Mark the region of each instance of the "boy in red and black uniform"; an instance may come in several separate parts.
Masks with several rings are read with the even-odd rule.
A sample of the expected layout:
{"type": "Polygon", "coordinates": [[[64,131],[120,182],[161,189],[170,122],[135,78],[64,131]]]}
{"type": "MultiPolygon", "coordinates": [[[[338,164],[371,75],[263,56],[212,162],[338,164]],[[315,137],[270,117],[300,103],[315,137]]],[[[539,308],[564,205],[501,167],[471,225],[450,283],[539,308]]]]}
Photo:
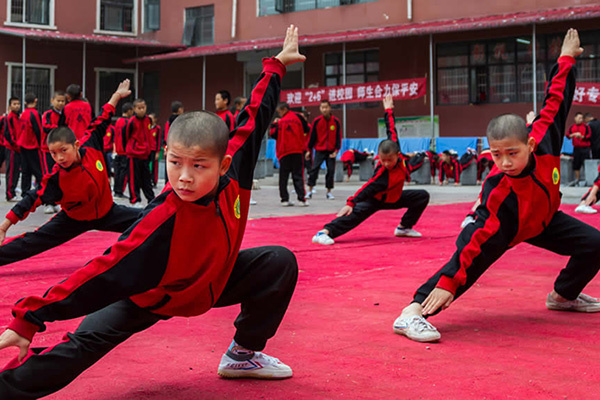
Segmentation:
{"type": "Polygon", "coordinates": [[[12,96],[9,100],[9,112],[6,117],[5,121],[3,134],[6,148],[6,158],[7,162],[6,169],[6,201],[16,201],[16,189],[20,175],[21,163],[20,147],[17,142],[19,136],[22,128],[19,114],[21,107],[20,100],[12,96]]]}
{"type": "Polygon", "coordinates": [[[129,161],[129,185],[130,203],[135,206],[141,206],[140,187],[149,203],[154,197],[148,159],[152,150],[149,141],[151,123],[150,119],[146,114],[146,102],[142,99],[136,99],[133,104],[134,115],[128,121],[125,134],[125,148],[129,161]]]}
{"type": "Polygon", "coordinates": [[[307,159],[314,149],[315,153],[312,169],[308,181],[309,191],[306,198],[311,198],[313,193],[313,189],[317,181],[321,165],[325,160],[327,169],[326,178],[326,187],[327,191],[326,196],[327,199],[335,199],[331,191],[334,186],[335,161],[341,145],[342,134],[340,121],[336,117],[331,114],[331,106],[328,100],[322,100],[320,106],[321,115],[314,120],[309,139],[307,159]]]}
{"type": "Polygon", "coordinates": [[[523,119],[516,114],[507,114],[494,118],[488,126],[487,134],[495,165],[485,181],[480,197],[481,204],[477,207],[475,221],[466,225],[457,239],[457,250],[448,263],[417,290],[412,304],[405,308],[394,324],[394,331],[416,341],[438,341],[441,335],[423,316],[432,315],[450,306],[454,300],[467,291],[488,268],[509,249],[522,242],[572,257],[555,281],[554,288],[546,298],[546,307],[551,310],[590,312],[600,312],[600,301],[580,292],[600,270],[600,231],[558,210],[560,203],[560,153],[564,137],[565,123],[573,98],[575,86],[575,57],[582,53],[577,31],[570,29],[565,38],[558,63],[552,68],[543,108],[532,124],[530,134],[523,119]]]}
{"type": "Polygon", "coordinates": [[[62,282],[50,288],[44,297],[27,297],[19,301],[13,309],[14,319],[0,338],[0,348],[19,346],[23,356],[0,373],[0,398],[32,399],[45,396],[65,386],[115,347],[133,335],[173,316],[198,316],[215,307],[222,307],[241,303],[241,311],[234,324],[237,330],[230,348],[222,357],[218,372],[223,377],[279,379],[292,377],[292,369],[261,351],[280,325],[293,293],[297,277],[297,264],[293,253],[283,247],[271,246],[240,250],[248,215],[253,173],[265,131],[268,127],[280,95],[280,84],[286,65],[304,58],[297,51],[297,30],[289,28],[284,48],[277,57],[263,60],[263,72],[258,79],[246,106],[239,115],[239,127],[231,134],[219,117],[207,112],[189,113],[178,118],[172,127],[168,145],[169,184],[166,190],[144,210],[143,215],[110,249],[62,282]],[[86,315],[79,328],[54,347],[29,350],[29,343],[36,332],[45,330],[45,323],[86,315]]]}
{"type": "Polygon", "coordinates": [[[482,182],[483,174],[486,170],[491,170],[494,164],[493,159],[491,155],[491,151],[488,149],[484,149],[480,154],[477,160],[477,165],[478,169],[477,176],[477,183],[479,184],[482,182]]]}
{"type": "Polygon", "coordinates": [[[45,175],[38,190],[31,190],[25,193],[22,200],[14,206],[0,225],[0,244],[4,239],[9,227],[25,219],[42,204],[62,204],[62,210],[56,216],[36,230],[17,237],[0,246],[0,266],[25,259],[57,246],[89,230],[98,230],[122,232],[137,220],[141,214],[139,210],[114,204],[111,194],[103,154],[103,138],[114,111],[114,107],[121,97],[129,93],[129,81],[124,81],[108,103],[103,108],[103,112],[90,127],[88,138],[82,146],[69,128],[64,126],[53,129],[48,138],[48,145],[51,153],[57,163],[51,174],[45,175]]]}
{"type": "Polygon", "coordinates": [[[107,174],[109,179],[114,176],[113,168],[112,163],[112,154],[114,147],[114,143],[115,129],[113,125],[109,124],[106,129],[106,132],[103,139],[103,150],[105,163],[107,170],[107,174]]]}
{"type": "Polygon", "coordinates": [[[113,188],[115,198],[126,198],[124,192],[128,182],[129,168],[129,159],[126,153],[125,144],[125,138],[127,125],[129,120],[133,114],[133,104],[129,102],[122,104],[122,115],[117,120],[114,125],[114,149],[116,154],[114,158],[113,168],[114,170],[114,183],[113,188]]]}
{"type": "Polygon", "coordinates": [[[580,204],[575,208],[575,212],[587,214],[596,214],[598,211],[592,207],[599,199],[598,193],[600,189],[600,164],[598,170],[598,174],[592,186],[586,193],[582,198],[580,204]]]}
{"type": "Polygon", "coordinates": [[[51,100],[52,108],[43,113],[42,118],[43,134],[41,143],[42,155],[42,167],[44,175],[52,172],[53,167],[55,163],[49,152],[47,144],[47,137],[50,132],[51,131],[59,126],[65,125],[65,119],[63,111],[66,103],[66,96],[64,92],[60,91],[56,91],[52,99],[51,100]]]}
{"type": "Polygon", "coordinates": [[[592,135],[590,127],[584,122],[584,114],[578,111],[575,115],[574,120],[575,124],[571,125],[566,135],[568,139],[572,139],[573,147],[573,169],[575,173],[575,178],[578,183],[580,177],[580,171],[585,159],[589,159],[591,156],[591,139],[592,135]]]}
{"type": "Polygon", "coordinates": [[[165,124],[164,132],[163,141],[162,145],[166,145],[166,143],[168,139],[168,134],[170,127],[178,116],[184,113],[184,108],[183,104],[179,101],[174,101],[171,105],[172,114],[170,115],[168,120],[165,124]]]}
{"type": "Polygon", "coordinates": [[[349,149],[343,153],[340,159],[343,164],[343,169],[347,171],[347,176],[346,181],[348,182],[352,174],[352,165],[356,162],[360,162],[366,160],[372,154],[367,152],[362,152],[356,149],[349,149]]]}
{"type": "Polygon", "coordinates": [[[276,140],[276,154],[280,164],[279,179],[279,192],[282,205],[287,206],[294,205],[289,200],[289,194],[287,189],[288,179],[291,172],[294,187],[298,198],[299,205],[304,206],[308,205],[305,199],[303,154],[305,143],[305,133],[308,133],[308,126],[305,120],[296,113],[290,112],[288,103],[280,103],[277,107],[276,111],[279,117],[273,122],[270,132],[270,136],[276,140]]]}
{"type": "Polygon", "coordinates": [[[32,179],[32,174],[36,180],[36,187],[40,185],[43,177],[42,170],[42,159],[41,142],[43,134],[42,124],[40,115],[36,108],[38,100],[35,94],[28,92],[25,96],[25,108],[20,117],[21,125],[22,129],[17,141],[21,151],[21,189],[23,195],[31,189],[32,179]]]}
{"type": "Polygon", "coordinates": [[[151,125],[149,132],[149,143],[151,150],[149,158],[149,165],[153,187],[157,187],[158,177],[158,159],[162,141],[161,128],[157,123],[157,119],[155,113],[150,113],[149,117],[151,121],[151,125]]]}
{"type": "Polygon", "coordinates": [[[231,97],[230,93],[226,90],[222,90],[217,92],[215,96],[215,102],[216,114],[221,117],[231,132],[235,127],[235,119],[229,108],[231,97]]]}
{"type": "Polygon", "coordinates": [[[67,87],[66,93],[68,102],[64,109],[65,118],[67,126],[75,133],[77,140],[82,140],[92,119],[92,109],[90,104],[81,98],[82,92],[81,86],[76,84],[72,84],[67,87]]]}
{"type": "Polygon", "coordinates": [[[408,208],[394,232],[396,237],[421,237],[421,234],[412,228],[417,222],[429,202],[429,194],[424,190],[403,190],[404,183],[407,175],[406,167],[401,156],[400,145],[394,122],[393,105],[393,98],[387,95],[383,102],[385,112],[384,119],[386,124],[388,139],[381,142],[378,149],[379,162],[374,170],[374,176],[357,191],[355,195],[348,198],[347,203],[338,213],[337,218],[328,224],[312,238],[312,242],[325,245],[335,244],[333,239],[346,233],[353,229],[377,211],[385,209],[393,209],[408,208]]]}
{"type": "Polygon", "coordinates": [[[454,179],[455,186],[460,184],[460,178],[461,168],[459,160],[457,158],[456,153],[446,150],[439,154],[440,159],[439,166],[439,185],[444,185],[442,184],[448,183],[448,179],[450,178],[454,179]]]}

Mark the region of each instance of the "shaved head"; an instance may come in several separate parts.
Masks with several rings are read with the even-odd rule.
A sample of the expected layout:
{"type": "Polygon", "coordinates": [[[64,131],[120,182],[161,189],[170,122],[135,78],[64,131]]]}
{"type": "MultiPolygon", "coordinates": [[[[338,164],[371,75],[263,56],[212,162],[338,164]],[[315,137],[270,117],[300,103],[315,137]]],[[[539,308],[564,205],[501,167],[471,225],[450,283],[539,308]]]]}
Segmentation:
{"type": "Polygon", "coordinates": [[[525,121],[523,118],[515,114],[503,114],[491,120],[487,128],[487,133],[488,140],[502,140],[510,136],[514,136],[523,143],[527,143],[529,135],[525,121]]]}
{"type": "Polygon", "coordinates": [[[398,144],[394,141],[387,139],[381,142],[378,147],[378,153],[381,154],[396,154],[400,151],[398,144]]]}
{"type": "Polygon", "coordinates": [[[177,118],[169,129],[168,138],[168,146],[175,142],[189,148],[197,146],[206,149],[212,149],[218,158],[223,158],[227,149],[229,137],[229,130],[223,120],[214,113],[205,111],[197,111],[183,114],[177,118]]]}

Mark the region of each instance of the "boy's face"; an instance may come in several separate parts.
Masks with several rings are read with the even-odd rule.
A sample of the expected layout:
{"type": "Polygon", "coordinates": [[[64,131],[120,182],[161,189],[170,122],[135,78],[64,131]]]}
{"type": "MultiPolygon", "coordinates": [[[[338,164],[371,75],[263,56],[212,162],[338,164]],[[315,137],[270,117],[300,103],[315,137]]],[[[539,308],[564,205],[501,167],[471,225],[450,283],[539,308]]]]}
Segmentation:
{"type": "Polygon", "coordinates": [[[442,153],[441,156],[442,161],[446,163],[448,163],[450,160],[450,156],[448,154],[442,153]]]}
{"type": "Polygon", "coordinates": [[[287,109],[285,108],[277,108],[276,111],[279,117],[282,118],[287,113],[287,109]]]}
{"type": "Polygon", "coordinates": [[[228,106],[227,101],[223,99],[220,93],[217,93],[215,96],[215,108],[218,110],[223,110],[227,108],[228,106]]]}
{"type": "Polygon", "coordinates": [[[78,140],[73,144],[69,144],[65,142],[59,141],[48,144],[48,148],[51,155],[53,159],[60,167],[65,168],[70,168],[73,164],[79,160],[79,152],[80,144],[78,140]]]}
{"type": "Polygon", "coordinates": [[[133,110],[136,116],[140,118],[144,117],[146,114],[146,103],[144,102],[140,102],[142,103],[138,103],[134,106],[134,110],[133,110]]]}
{"type": "Polygon", "coordinates": [[[15,112],[19,112],[21,107],[20,101],[18,100],[13,100],[15,101],[11,101],[10,106],[9,105],[11,111],[15,112]]]}
{"type": "Polygon", "coordinates": [[[52,100],[52,104],[55,110],[60,111],[62,111],[66,103],[66,97],[63,95],[56,95],[52,100]]]}
{"type": "Polygon", "coordinates": [[[177,112],[176,114],[180,115],[184,113],[184,107],[180,107],[177,112]]]}
{"type": "Polygon", "coordinates": [[[237,111],[241,111],[247,100],[246,98],[242,98],[240,102],[238,102],[235,106],[237,111]]]}
{"type": "Polygon", "coordinates": [[[529,162],[531,153],[535,150],[535,139],[530,136],[526,144],[516,137],[518,136],[509,136],[501,140],[489,140],[489,143],[492,157],[497,168],[509,176],[518,176],[527,166],[529,162]]]}
{"type": "Polygon", "coordinates": [[[129,110],[125,113],[124,114],[127,118],[128,116],[128,118],[133,116],[134,112],[134,111],[135,110],[131,109],[129,110]]]}
{"type": "Polygon", "coordinates": [[[224,175],[227,171],[231,163],[231,156],[227,155],[222,159],[214,153],[213,149],[206,149],[199,146],[187,147],[177,142],[173,142],[168,144],[167,153],[167,172],[169,183],[178,196],[184,201],[193,202],[203,197],[208,194],[215,192],[218,186],[220,176],[224,175]]]}
{"type": "Polygon", "coordinates": [[[156,116],[154,114],[150,114],[149,117],[152,125],[155,126],[156,124],[156,116]]]}
{"type": "Polygon", "coordinates": [[[398,162],[399,153],[393,153],[385,154],[380,152],[378,153],[380,162],[384,168],[390,170],[394,168],[398,162]]]}
{"type": "Polygon", "coordinates": [[[580,125],[578,124],[582,124],[584,119],[582,114],[579,114],[574,117],[575,124],[580,125]]]}
{"type": "Polygon", "coordinates": [[[328,117],[331,115],[331,108],[329,104],[327,103],[321,103],[320,106],[320,111],[323,116],[328,117]]]}

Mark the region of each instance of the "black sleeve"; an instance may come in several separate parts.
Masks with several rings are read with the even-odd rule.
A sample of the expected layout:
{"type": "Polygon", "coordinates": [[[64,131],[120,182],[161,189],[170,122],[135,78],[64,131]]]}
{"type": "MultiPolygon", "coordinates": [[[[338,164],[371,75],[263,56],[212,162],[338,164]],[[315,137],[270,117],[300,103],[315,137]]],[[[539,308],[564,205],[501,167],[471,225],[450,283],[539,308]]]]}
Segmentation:
{"type": "Polygon", "coordinates": [[[88,137],[84,144],[84,146],[90,147],[98,150],[103,152],[103,140],[115,111],[114,107],[110,104],[106,103],[102,109],[102,114],[97,117],[90,125],[88,129],[88,137]]]}
{"type": "Polygon", "coordinates": [[[307,122],[304,117],[302,117],[298,115],[298,117],[300,120],[302,124],[303,132],[306,134],[310,132],[310,128],[307,122]]]}
{"type": "Polygon", "coordinates": [[[13,224],[20,220],[24,220],[30,213],[35,211],[40,205],[45,204],[59,203],[63,196],[63,194],[59,184],[59,173],[58,171],[51,174],[45,175],[42,180],[41,186],[38,190],[34,189],[29,191],[24,194],[22,200],[15,205],[7,217],[13,224]],[[12,213],[14,217],[11,216],[12,213]]]}
{"type": "Polygon", "coordinates": [[[15,146],[15,143],[11,134],[12,129],[14,129],[14,126],[11,127],[10,124],[12,119],[7,116],[4,128],[4,136],[6,141],[13,147],[15,146]]]}
{"type": "Polygon", "coordinates": [[[349,197],[346,204],[352,206],[354,206],[356,203],[372,199],[375,194],[385,191],[388,187],[389,181],[389,175],[386,168],[385,168],[379,163],[374,172],[373,177],[360,188],[353,196],[349,197]]]}
{"type": "Polygon", "coordinates": [[[320,120],[321,119],[317,118],[313,122],[312,128],[310,132],[310,137],[308,145],[309,152],[313,149],[315,144],[317,140],[317,126],[320,120]]]}
{"type": "Polygon", "coordinates": [[[36,137],[38,144],[41,144],[42,136],[42,128],[40,125],[40,120],[37,116],[40,114],[35,111],[34,111],[30,113],[30,123],[33,131],[36,137]]]}
{"type": "Polygon", "coordinates": [[[335,119],[336,127],[336,141],[335,150],[340,150],[341,146],[341,137],[342,139],[341,125],[338,119],[335,119]]]}

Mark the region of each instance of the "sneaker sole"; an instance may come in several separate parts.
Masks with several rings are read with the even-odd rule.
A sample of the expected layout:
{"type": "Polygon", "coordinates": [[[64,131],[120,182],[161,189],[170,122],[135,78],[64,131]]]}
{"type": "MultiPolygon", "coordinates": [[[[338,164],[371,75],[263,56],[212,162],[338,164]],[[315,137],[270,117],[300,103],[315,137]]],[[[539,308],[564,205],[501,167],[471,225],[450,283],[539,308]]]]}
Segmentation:
{"type": "Polygon", "coordinates": [[[600,307],[595,307],[591,309],[586,309],[586,310],[574,308],[563,308],[551,305],[546,304],[546,308],[549,310],[554,311],[575,312],[586,313],[596,313],[600,312],[600,307]]]}
{"type": "Polygon", "coordinates": [[[280,371],[274,372],[270,374],[263,374],[231,370],[233,371],[226,371],[220,370],[217,372],[220,377],[228,379],[252,379],[275,380],[281,380],[291,378],[294,374],[284,371],[280,371]]]}
{"type": "Polygon", "coordinates": [[[430,339],[412,337],[407,334],[405,330],[398,328],[394,327],[393,329],[396,334],[403,336],[409,339],[418,342],[425,343],[438,342],[441,338],[441,334],[439,337],[430,339]]]}
{"type": "Polygon", "coordinates": [[[399,235],[395,234],[394,236],[396,237],[400,237],[415,238],[420,238],[423,236],[421,235],[417,236],[413,235],[402,235],[404,234],[399,235]]]}

